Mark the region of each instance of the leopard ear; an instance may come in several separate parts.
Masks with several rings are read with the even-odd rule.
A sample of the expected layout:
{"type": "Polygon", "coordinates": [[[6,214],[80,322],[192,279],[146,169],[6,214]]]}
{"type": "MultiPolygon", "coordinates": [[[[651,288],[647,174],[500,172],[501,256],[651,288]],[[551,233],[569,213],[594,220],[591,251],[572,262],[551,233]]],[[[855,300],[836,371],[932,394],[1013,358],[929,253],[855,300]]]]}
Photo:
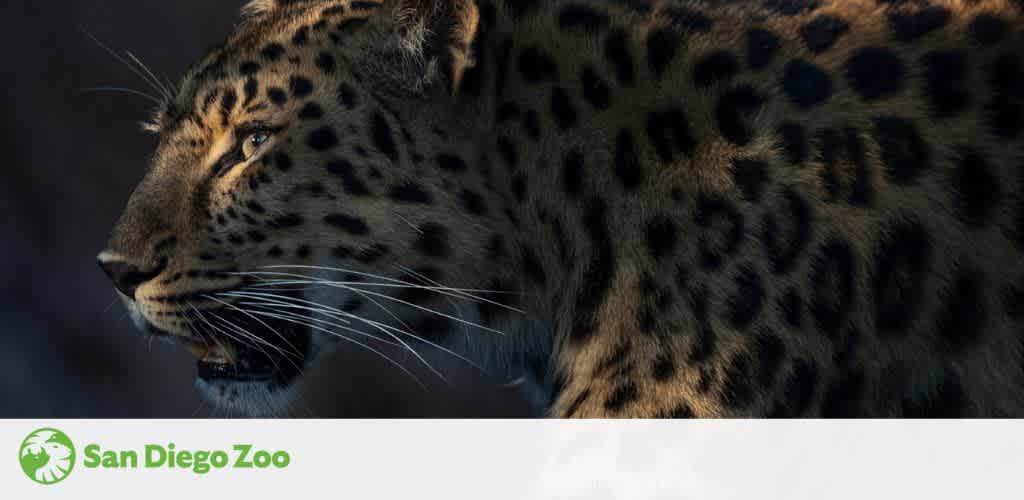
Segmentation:
{"type": "Polygon", "coordinates": [[[396,20],[401,49],[415,58],[423,58],[431,62],[436,62],[438,67],[446,76],[449,89],[453,94],[458,92],[466,72],[475,66],[473,44],[478,34],[480,20],[479,11],[475,0],[398,0],[396,12],[396,20]]]}
{"type": "Polygon", "coordinates": [[[242,7],[242,16],[247,19],[259,18],[280,8],[283,2],[278,0],[252,0],[242,7]]]}
{"type": "Polygon", "coordinates": [[[302,3],[310,0],[250,0],[247,4],[242,7],[242,17],[248,19],[258,19],[279,10],[288,5],[302,3]]]}

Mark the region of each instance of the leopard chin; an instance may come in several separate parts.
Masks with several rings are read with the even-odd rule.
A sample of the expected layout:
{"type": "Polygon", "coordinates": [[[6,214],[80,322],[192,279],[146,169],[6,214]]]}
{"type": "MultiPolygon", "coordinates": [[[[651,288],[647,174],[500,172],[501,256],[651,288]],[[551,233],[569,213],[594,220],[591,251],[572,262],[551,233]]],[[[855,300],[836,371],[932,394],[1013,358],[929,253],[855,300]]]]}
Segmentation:
{"type": "Polygon", "coordinates": [[[271,379],[247,380],[216,378],[205,378],[201,376],[196,379],[195,386],[199,393],[219,411],[250,417],[260,417],[264,418],[288,416],[291,404],[297,396],[301,385],[298,379],[286,386],[279,385],[271,379]]]}

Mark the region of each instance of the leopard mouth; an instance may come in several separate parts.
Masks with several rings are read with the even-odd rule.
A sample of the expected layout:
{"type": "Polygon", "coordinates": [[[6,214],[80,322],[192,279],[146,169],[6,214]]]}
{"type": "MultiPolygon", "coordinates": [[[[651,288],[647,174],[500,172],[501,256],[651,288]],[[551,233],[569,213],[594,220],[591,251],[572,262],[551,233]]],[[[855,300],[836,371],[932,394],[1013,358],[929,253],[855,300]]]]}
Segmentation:
{"type": "Polygon", "coordinates": [[[300,375],[309,354],[310,334],[308,327],[270,318],[257,320],[244,314],[230,311],[218,311],[217,315],[225,325],[232,325],[231,329],[222,328],[207,339],[206,348],[197,358],[197,375],[203,381],[267,382],[275,386],[287,386],[300,375]]]}
{"type": "Polygon", "coordinates": [[[218,309],[202,311],[207,320],[192,322],[196,326],[192,336],[184,337],[164,332],[147,322],[146,329],[149,334],[156,337],[173,339],[185,347],[197,360],[197,375],[199,379],[208,382],[265,382],[272,386],[284,387],[290,384],[301,374],[310,352],[311,333],[308,327],[294,322],[271,318],[260,318],[233,308],[226,307],[218,309]]]}

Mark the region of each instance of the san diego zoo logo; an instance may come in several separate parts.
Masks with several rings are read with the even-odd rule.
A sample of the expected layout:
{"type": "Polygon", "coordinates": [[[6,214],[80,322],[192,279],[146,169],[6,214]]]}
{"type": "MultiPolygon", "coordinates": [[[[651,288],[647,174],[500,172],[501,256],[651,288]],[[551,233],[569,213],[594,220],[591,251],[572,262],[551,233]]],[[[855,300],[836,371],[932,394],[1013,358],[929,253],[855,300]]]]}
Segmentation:
{"type": "Polygon", "coordinates": [[[75,448],[69,437],[61,431],[51,428],[41,428],[28,435],[21,445],[19,452],[19,462],[26,475],[35,482],[46,485],[54,484],[63,480],[70,474],[74,467],[76,458],[75,448]]]}
{"type": "MultiPolygon", "coordinates": [[[[182,449],[173,443],[161,444],[146,444],[137,449],[106,449],[95,443],[88,443],[82,447],[82,459],[79,468],[92,469],[171,469],[199,475],[204,475],[218,469],[285,469],[291,464],[291,456],[286,450],[262,450],[250,444],[241,443],[232,445],[229,449],[182,449]]],[[[51,485],[62,481],[71,473],[76,464],[76,449],[69,437],[59,430],[52,428],[43,428],[34,431],[25,438],[19,450],[19,460],[22,470],[31,480],[44,485],[51,485]]]]}

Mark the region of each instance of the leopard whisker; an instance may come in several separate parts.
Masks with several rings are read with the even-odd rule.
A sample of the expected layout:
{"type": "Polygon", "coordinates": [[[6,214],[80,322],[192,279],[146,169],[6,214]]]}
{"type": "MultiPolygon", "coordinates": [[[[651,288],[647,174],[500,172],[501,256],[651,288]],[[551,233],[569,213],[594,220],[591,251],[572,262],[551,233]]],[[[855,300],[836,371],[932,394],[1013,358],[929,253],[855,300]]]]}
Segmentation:
{"type": "MultiPolygon", "coordinates": [[[[279,347],[268,343],[264,341],[263,343],[270,346],[279,354],[284,358],[301,374],[305,371],[303,368],[296,360],[301,361],[303,356],[296,348],[289,343],[292,348],[292,355],[279,347]]],[[[230,325],[238,332],[254,339],[262,341],[258,336],[246,330],[240,326],[221,316],[216,313],[212,313],[215,318],[230,325]]],[[[264,349],[257,347],[273,364],[278,371],[280,367],[273,357],[269,356],[269,353],[264,349]]],[[[269,325],[255,317],[250,317],[275,332],[269,325]]],[[[282,335],[282,339],[287,341],[282,335]]]]}
{"type": "MultiPolygon", "coordinates": [[[[261,268],[270,269],[300,269],[326,271],[375,278],[394,283],[409,285],[414,285],[412,283],[395,278],[375,274],[351,269],[324,266],[302,265],[268,265],[261,268]]],[[[310,277],[306,275],[297,275],[299,276],[310,277]]]]}
{"type": "Polygon", "coordinates": [[[411,222],[406,218],[396,211],[392,213],[400,220],[407,225],[412,229],[419,234],[423,234],[423,230],[411,222]]]}
{"type": "MultiPolygon", "coordinates": [[[[275,265],[271,266],[263,266],[264,269],[291,269],[318,270],[363,277],[367,277],[385,281],[389,283],[414,286],[415,284],[395,278],[375,274],[362,271],[340,268],[336,268],[321,266],[295,265],[275,265]]],[[[271,271],[250,271],[248,272],[234,272],[230,274],[249,276],[280,276],[300,278],[312,280],[321,280],[326,279],[306,274],[299,274],[295,272],[271,271]]],[[[359,281],[352,281],[355,283],[362,283],[359,281]]]]}
{"type": "MultiPolygon", "coordinates": [[[[399,270],[418,278],[422,281],[436,286],[441,290],[453,290],[461,292],[473,300],[478,302],[482,302],[498,306],[525,315],[525,311],[494,301],[468,293],[474,291],[488,293],[501,293],[501,291],[475,290],[471,289],[457,289],[445,287],[440,283],[420,273],[405,266],[398,265],[399,270]]],[[[507,293],[517,293],[515,292],[504,292],[507,293]]]]}
{"type": "Polygon", "coordinates": [[[160,103],[171,101],[173,97],[160,86],[156,85],[137,68],[123,57],[86,30],[82,30],[84,34],[116,60],[124,65],[144,82],[158,92],[166,100],[160,103]]]}
{"type": "Polygon", "coordinates": [[[201,412],[205,409],[207,402],[206,398],[200,398],[199,402],[196,407],[191,414],[190,418],[198,418],[201,412]]]}
{"type": "Polygon", "coordinates": [[[375,340],[394,347],[399,347],[399,344],[385,340],[373,335],[342,324],[318,318],[314,318],[297,313],[281,311],[276,308],[302,309],[301,307],[288,304],[280,304],[273,302],[256,302],[242,301],[240,304],[255,308],[268,310],[277,314],[286,315],[297,319],[311,321],[329,327],[333,327],[363,336],[371,338],[375,340]]]}
{"type": "Polygon", "coordinates": [[[173,82],[166,74],[162,74],[163,78],[161,83],[164,83],[165,87],[169,89],[174,89],[176,86],[173,82]]]}
{"type": "Polygon", "coordinates": [[[438,344],[417,335],[409,331],[403,330],[387,324],[379,322],[328,306],[306,300],[288,296],[280,296],[275,294],[252,292],[227,292],[223,295],[235,294],[253,300],[271,301],[271,303],[278,306],[323,313],[335,317],[340,314],[344,318],[354,320],[401,334],[412,338],[453,356],[465,362],[476,369],[483,370],[482,368],[467,358],[438,344]],[[290,304],[284,301],[300,302],[301,304],[290,304]],[[314,307],[302,304],[310,304],[314,307]]]}
{"type": "Polygon", "coordinates": [[[150,81],[154,84],[169,101],[173,98],[171,90],[164,85],[160,80],[150,69],[150,68],[131,52],[126,50],[125,53],[132,60],[150,77],[150,81]]]}
{"type": "MultiPolygon", "coordinates": [[[[436,292],[442,295],[478,302],[488,303],[505,309],[524,314],[523,310],[496,301],[473,295],[467,292],[506,294],[516,294],[518,293],[499,290],[456,288],[441,286],[429,286],[414,284],[407,284],[376,283],[361,281],[334,281],[311,277],[301,276],[303,280],[265,280],[261,283],[255,284],[251,287],[276,287],[284,285],[313,284],[318,284],[322,285],[331,284],[359,287],[394,288],[418,289],[436,292]]],[[[288,273],[279,273],[286,276],[288,273]]],[[[297,289],[307,289],[307,287],[297,289]]],[[[298,277],[299,275],[292,275],[298,277]]]]}
{"type": "MultiPolygon", "coordinates": [[[[246,311],[226,301],[221,300],[208,294],[204,294],[203,297],[214,301],[248,316],[252,319],[256,321],[276,335],[290,348],[297,359],[302,359],[302,353],[283,335],[267,323],[251,315],[246,311]]],[[[301,368],[296,365],[297,368],[301,368]]]]}
{"type": "MultiPolygon", "coordinates": [[[[386,294],[365,290],[361,292],[368,294],[397,303],[441,317],[463,324],[475,327],[476,328],[503,336],[506,334],[501,331],[456,317],[449,314],[401,299],[386,294]]],[[[341,288],[351,290],[351,287],[341,287],[341,288]]]]}
{"type": "Polygon", "coordinates": [[[162,104],[162,101],[156,97],[144,92],[129,88],[106,86],[99,87],[92,87],[79,89],[82,93],[105,92],[116,92],[129,94],[145,98],[153,102],[158,105],[162,104]]]}
{"type": "MultiPolygon", "coordinates": [[[[288,356],[279,348],[271,344],[232,322],[222,317],[215,312],[209,311],[211,316],[230,326],[237,334],[242,336],[241,338],[233,336],[231,338],[253,348],[258,350],[269,357],[269,353],[261,346],[261,344],[274,349],[283,356],[288,356]],[[245,340],[251,340],[247,343],[245,340]]],[[[221,329],[217,329],[222,333],[227,333],[221,329]]]]}
{"type": "Polygon", "coordinates": [[[244,345],[250,345],[243,340],[239,339],[217,327],[208,321],[199,309],[194,306],[190,301],[185,304],[192,308],[196,315],[195,318],[211,329],[207,336],[202,337],[208,342],[212,341],[225,352],[228,352],[226,347],[220,341],[214,333],[220,332],[244,345]]]}
{"type": "MultiPolygon", "coordinates": [[[[214,312],[211,312],[211,317],[216,320],[220,321],[226,325],[244,338],[248,338],[259,339],[256,336],[230,321],[220,316],[214,312]]],[[[275,370],[279,371],[280,367],[275,358],[270,355],[271,354],[261,347],[253,346],[258,350],[273,364],[275,370]]],[[[277,349],[282,356],[287,358],[287,355],[278,349],[277,349]]],[[[218,329],[220,332],[230,336],[228,333],[222,329],[218,329]]],[[[240,340],[236,337],[232,336],[230,337],[237,341],[240,340]]]]}
{"type": "MultiPolygon", "coordinates": [[[[433,309],[385,294],[362,289],[361,292],[369,294],[419,310],[463,324],[467,324],[482,330],[504,336],[505,333],[486,326],[464,320],[442,312],[437,310],[433,309]]],[[[326,286],[356,292],[356,289],[347,285],[341,285],[330,282],[317,282],[326,286]]],[[[417,286],[413,285],[414,289],[417,286]]]]}
{"type": "MultiPolygon", "coordinates": [[[[523,310],[498,302],[474,295],[468,292],[523,295],[519,293],[500,290],[468,289],[439,286],[431,287],[377,275],[355,271],[347,271],[337,268],[323,268],[356,275],[363,275],[392,282],[396,284],[384,283],[370,283],[359,281],[334,281],[300,274],[288,273],[245,272],[233,273],[241,275],[273,275],[300,278],[307,281],[302,282],[327,284],[328,283],[350,286],[372,286],[384,288],[413,288],[433,291],[443,295],[455,295],[460,298],[487,303],[522,314],[526,314],[523,310]],[[449,294],[444,292],[456,292],[453,294],[449,294]]],[[[259,285],[266,286],[272,286],[273,280],[263,280],[268,282],[259,285]]],[[[296,281],[286,284],[297,284],[300,282],[296,281]]]]}
{"type": "Polygon", "coordinates": [[[285,321],[304,326],[331,334],[342,340],[355,344],[381,357],[410,377],[415,383],[425,390],[429,389],[413,373],[400,363],[387,356],[387,355],[363,343],[339,333],[329,331],[311,323],[282,316],[274,313],[258,311],[253,311],[254,314],[260,315],[285,321]]]}
{"type": "MultiPolygon", "coordinates": [[[[404,330],[344,311],[314,302],[293,297],[266,293],[250,292],[227,292],[223,295],[241,296],[252,299],[267,301],[282,307],[287,307],[332,315],[340,315],[345,318],[359,321],[379,329],[393,338],[412,353],[426,366],[443,380],[447,379],[429,364],[418,352],[391,332],[396,332],[410,337],[455,357],[478,369],[483,369],[463,356],[440,345],[419,336],[409,331],[404,330]],[[284,301],[298,302],[311,305],[316,307],[302,305],[288,304],[284,301]]],[[[376,337],[372,337],[378,340],[384,341],[376,337]]]]}
{"type": "MultiPolygon", "coordinates": [[[[430,290],[455,291],[457,292],[468,291],[478,291],[494,293],[515,293],[505,291],[473,289],[455,288],[440,286],[430,286],[414,284],[405,284],[377,283],[362,281],[337,281],[299,275],[290,275],[297,278],[301,277],[303,280],[263,280],[264,282],[250,285],[254,287],[259,286],[277,286],[283,282],[287,284],[316,283],[332,283],[353,286],[371,286],[385,288],[412,288],[430,290]]],[[[273,274],[286,275],[286,273],[275,273],[273,274]]],[[[249,274],[247,273],[238,273],[241,274],[249,274]]]]}
{"type": "MultiPolygon", "coordinates": [[[[425,282],[430,283],[430,280],[421,273],[416,272],[403,266],[397,266],[405,272],[425,282]]],[[[453,300],[449,297],[446,297],[446,300],[452,308],[455,313],[460,319],[464,319],[460,306],[453,300]]],[[[468,339],[470,335],[469,327],[464,324],[462,326],[466,338],[468,339]]]]}
{"type": "Polygon", "coordinates": [[[187,310],[183,311],[183,318],[188,325],[191,332],[195,334],[205,343],[211,341],[208,339],[209,333],[200,328],[196,322],[199,318],[198,317],[199,312],[189,301],[185,304],[197,312],[193,313],[187,310]]]}
{"type": "MultiPolygon", "coordinates": [[[[377,322],[365,319],[350,313],[350,316],[357,318],[387,334],[399,342],[410,352],[422,362],[426,367],[443,381],[448,384],[447,379],[418,353],[415,349],[402,340],[396,335],[387,330],[383,329],[377,322]]],[[[360,290],[352,289],[356,294],[373,304],[407,330],[412,330],[412,328],[395,314],[374,298],[368,296],[360,290]]],[[[405,333],[415,339],[422,339],[419,337],[410,333],[405,333]]]]}
{"type": "MultiPolygon", "coordinates": [[[[273,313],[290,318],[301,324],[312,327],[312,325],[305,323],[310,321],[327,325],[370,338],[376,341],[395,347],[404,348],[415,355],[426,367],[443,381],[447,383],[447,379],[422,358],[413,348],[390,333],[382,330],[398,341],[397,343],[389,341],[372,334],[350,327],[343,326],[327,321],[300,315],[300,314],[277,311],[275,308],[280,307],[287,307],[291,306],[287,304],[265,303],[246,303],[246,305],[262,309],[270,309],[273,313]]],[[[341,337],[341,334],[321,328],[320,331],[324,332],[337,337],[341,337]]]]}
{"type": "MultiPolygon", "coordinates": [[[[199,319],[216,332],[220,333],[233,340],[243,345],[251,347],[259,351],[273,361],[273,359],[266,350],[257,344],[261,342],[273,348],[277,347],[252,334],[231,322],[221,317],[212,311],[205,311],[211,314],[214,318],[231,326],[241,337],[234,335],[215,325],[204,316],[202,311],[195,307],[190,301],[186,304],[193,309],[199,319]],[[252,343],[249,339],[256,341],[258,343],[252,343]]],[[[216,335],[210,335],[210,339],[220,347],[224,352],[228,352],[227,348],[217,339],[216,335]]],[[[278,368],[275,361],[275,368],[278,368]]],[[[281,355],[286,355],[282,351],[281,355]]]]}

